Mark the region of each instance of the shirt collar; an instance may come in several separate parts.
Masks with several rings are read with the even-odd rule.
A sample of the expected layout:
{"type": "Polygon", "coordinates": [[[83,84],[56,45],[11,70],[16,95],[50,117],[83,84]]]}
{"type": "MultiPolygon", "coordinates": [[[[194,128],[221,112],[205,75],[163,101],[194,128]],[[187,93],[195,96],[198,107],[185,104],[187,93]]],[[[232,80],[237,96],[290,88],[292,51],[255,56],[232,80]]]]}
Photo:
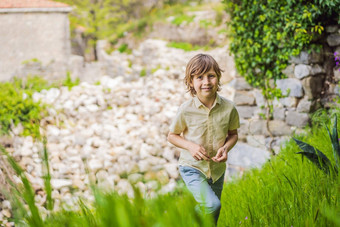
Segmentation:
{"type": "MultiPolygon", "coordinates": [[[[194,99],[194,101],[196,108],[200,108],[200,106],[204,106],[204,105],[199,99],[196,95],[193,99],[194,99]]],[[[216,92],[216,98],[214,102],[213,107],[217,104],[221,105],[219,104],[221,104],[221,98],[216,92]]]]}

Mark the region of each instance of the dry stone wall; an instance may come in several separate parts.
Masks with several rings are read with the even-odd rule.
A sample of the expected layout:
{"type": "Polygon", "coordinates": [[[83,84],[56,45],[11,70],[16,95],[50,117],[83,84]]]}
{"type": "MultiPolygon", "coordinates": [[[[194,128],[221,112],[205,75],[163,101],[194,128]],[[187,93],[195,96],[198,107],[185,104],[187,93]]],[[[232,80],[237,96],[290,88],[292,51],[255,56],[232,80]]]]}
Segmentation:
{"type": "Polygon", "coordinates": [[[334,25],[326,28],[327,35],[319,41],[323,47],[318,53],[314,50],[308,51],[302,51],[299,56],[291,57],[290,63],[283,72],[288,78],[276,81],[276,87],[279,88],[286,97],[274,100],[274,106],[273,119],[268,122],[268,128],[266,120],[260,117],[265,111],[266,102],[260,90],[252,87],[241,77],[237,77],[234,81],[235,94],[234,101],[240,114],[241,120],[240,138],[251,145],[264,148],[269,146],[269,130],[274,137],[274,144],[277,148],[283,137],[291,135],[295,131],[305,126],[309,123],[310,118],[309,114],[322,106],[329,107],[330,103],[334,102],[334,98],[339,96],[339,86],[340,74],[339,67],[335,65],[334,56],[334,52],[340,53],[340,26],[334,25]]]}

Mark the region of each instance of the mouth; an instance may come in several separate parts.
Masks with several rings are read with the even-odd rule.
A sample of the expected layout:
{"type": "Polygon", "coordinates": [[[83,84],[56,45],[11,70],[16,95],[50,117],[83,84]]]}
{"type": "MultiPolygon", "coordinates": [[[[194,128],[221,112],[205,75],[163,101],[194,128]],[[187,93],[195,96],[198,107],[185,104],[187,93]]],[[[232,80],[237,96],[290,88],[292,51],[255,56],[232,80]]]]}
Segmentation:
{"type": "Polygon", "coordinates": [[[202,88],[203,91],[209,91],[213,89],[210,87],[208,88],[202,88]]]}

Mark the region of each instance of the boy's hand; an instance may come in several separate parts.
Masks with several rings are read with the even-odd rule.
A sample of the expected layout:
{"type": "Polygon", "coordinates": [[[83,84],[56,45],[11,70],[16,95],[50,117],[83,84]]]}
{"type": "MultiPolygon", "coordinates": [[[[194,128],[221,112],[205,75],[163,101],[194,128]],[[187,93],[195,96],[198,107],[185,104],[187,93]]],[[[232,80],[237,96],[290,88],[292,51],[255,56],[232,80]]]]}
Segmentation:
{"type": "Polygon", "coordinates": [[[219,149],[215,157],[212,157],[212,160],[215,162],[223,162],[227,161],[228,157],[228,148],[224,146],[220,148],[219,149]]]}
{"type": "Polygon", "coordinates": [[[210,158],[206,152],[204,147],[200,145],[196,144],[192,145],[189,149],[189,151],[194,159],[198,161],[203,160],[201,159],[208,161],[206,160],[210,160],[210,158]]]}

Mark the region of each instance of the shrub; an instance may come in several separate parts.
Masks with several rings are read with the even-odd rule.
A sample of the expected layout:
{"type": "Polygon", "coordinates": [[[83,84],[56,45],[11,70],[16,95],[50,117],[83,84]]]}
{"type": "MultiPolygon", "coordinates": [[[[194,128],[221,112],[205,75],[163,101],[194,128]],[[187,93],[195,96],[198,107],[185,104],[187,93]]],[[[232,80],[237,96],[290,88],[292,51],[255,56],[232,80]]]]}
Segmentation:
{"type": "Polygon", "coordinates": [[[26,136],[30,135],[34,138],[40,138],[40,120],[47,114],[46,109],[46,105],[39,102],[34,102],[32,96],[35,92],[39,92],[44,89],[48,89],[53,87],[66,86],[70,89],[74,86],[78,85],[80,81],[79,78],[73,80],[68,72],[66,79],[59,82],[49,83],[43,78],[38,76],[23,78],[24,79],[15,78],[10,82],[4,82],[0,83],[0,135],[4,135],[9,134],[12,129],[20,123],[23,127],[22,135],[26,136]]]}
{"type": "Polygon", "coordinates": [[[45,80],[39,77],[29,77],[25,79],[20,79],[14,78],[14,82],[6,82],[0,83],[0,135],[8,134],[13,126],[17,126],[20,122],[23,127],[23,135],[31,135],[34,137],[40,137],[39,125],[41,120],[45,113],[43,105],[38,102],[34,102],[32,98],[34,91],[40,91],[45,88],[50,87],[45,80]]]}
{"type": "Polygon", "coordinates": [[[269,1],[259,0],[246,0],[242,1],[236,0],[223,0],[227,7],[227,12],[232,16],[228,24],[230,29],[229,34],[231,40],[230,51],[234,54],[237,71],[252,85],[261,88],[265,97],[269,100],[281,94],[270,88],[270,80],[284,79],[285,75],[281,72],[287,66],[290,56],[298,55],[304,48],[311,47],[316,50],[319,44],[314,41],[318,37],[324,32],[324,27],[330,24],[335,24],[340,21],[339,8],[340,4],[339,0],[335,1],[329,0],[325,1],[321,0],[305,1],[301,0],[289,1],[273,0],[269,1]]]}

